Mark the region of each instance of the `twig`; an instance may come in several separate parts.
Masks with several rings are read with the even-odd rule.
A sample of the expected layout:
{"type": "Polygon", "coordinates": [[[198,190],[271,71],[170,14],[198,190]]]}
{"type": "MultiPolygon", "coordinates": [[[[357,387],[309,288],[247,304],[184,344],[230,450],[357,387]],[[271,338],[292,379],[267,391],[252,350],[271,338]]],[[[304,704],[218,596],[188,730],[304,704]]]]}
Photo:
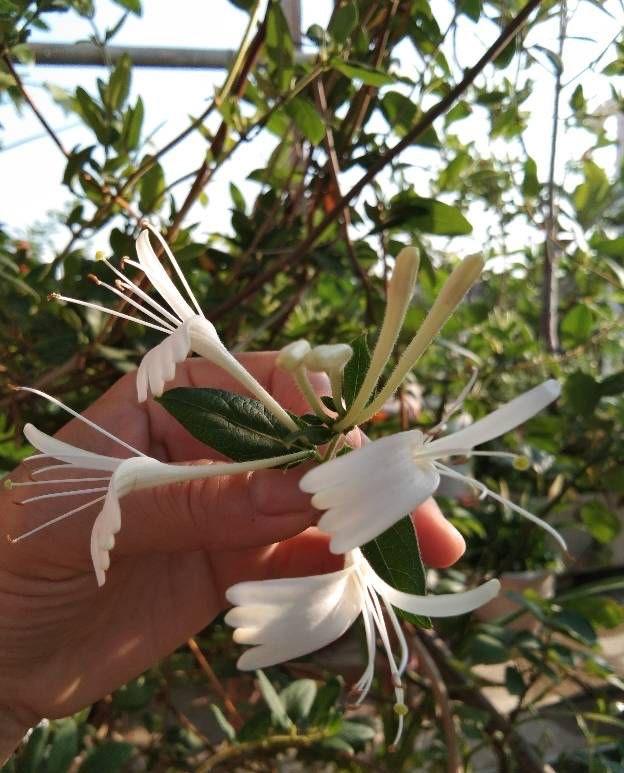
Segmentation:
{"type": "MultiPolygon", "coordinates": [[[[333,191],[338,197],[342,197],[340,188],[339,175],[340,171],[333,133],[328,112],[328,108],[324,86],[322,80],[318,79],[315,83],[315,93],[317,106],[324,120],[325,128],[325,144],[328,157],[328,165],[333,191]]],[[[348,231],[351,221],[349,206],[345,205],[343,209],[340,223],[343,237],[350,261],[362,284],[366,298],[367,317],[372,324],[376,322],[370,281],[368,276],[360,264],[355,253],[348,231]]]]}
{"type": "Polygon", "coordinates": [[[27,91],[8,54],[3,52],[2,59],[9,72],[15,81],[17,87],[22,96],[39,121],[45,131],[49,136],[66,159],[69,161],[70,155],[63,145],[55,132],[51,127],[32,99],[27,91]]]}
{"type": "Polygon", "coordinates": [[[276,752],[281,749],[298,748],[308,748],[332,735],[334,731],[324,730],[312,730],[304,735],[276,735],[253,741],[227,745],[197,768],[197,773],[208,773],[222,763],[257,753],[264,754],[276,752]]]}
{"type": "Polygon", "coordinates": [[[512,751],[518,769],[525,773],[555,773],[551,766],[543,763],[530,745],[519,735],[515,729],[478,688],[472,686],[468,680],[453,664],[453,656],[444,642],[433,632],[424,630],[420,632],[422,642],[435,662],[450,691],[455,693],[466,703],[487,713],[490,719],[486,730],[496,744],[496,734],[501,734],[512,751]]]}
{"type": "Polygon", "coordinates": [[[187,643],[198,664],[212,687],[222,700],[226,712],[231,723],[237,730],[241,728],[243,724],[243,720],[234,704],[208,662],[199,646],[194,638],[190,638],[187,643]]]}
{"type": "Polygon", "coordinates": [[[559,44],[558,52],[559,60],[557,64],[554,94],[549,173],[547,192],[548,197],[547,206],[547,214],[545,224],[546,235],[544,251],[544,277],[542,319],[542,333],[548,350],[552,353],[559,350],[558,319],[559,287],[557,273],[561,252],[556,238],[557,222],[554,181],[559,123],[560,97],[562,89],[562,80],[563,68],[562,59],[564,43],[566,34],[567,18],[566,1],[561,4],[560,13],[559,44]]]}
{"type": "Polygon", "coordinates": [[[436,703],[439,709],[443,732],[446,744],[447,760],[447,773],[461,773],[463,769],[457,738],[453,714],[446,685],[436,664],[421,640],[418,632],[410,624],[409,628],[414,631],[411,641],[412,645],[418,656],[420,665],[429,679],[436,703]]]}
{"type": "Polygon", "coordinates": [[[323,219],[296,248],[291,255],[287,255],[262,274],[252,279],[246,287],[216,308],[211,315],[211,319],[217,319],[238,305],[289,265],[294,265],[305,256],[331,223],[339,216],[345,206],[358,196],[367,185],[392,161],[428,129],[438,117],[442,116],[468,88],[489,62],[493,60],[519,32],[527,22],[530,14],[541,5],[541,0],[529,0],[522,10],[505,28],[496,40],[472,68],[468,69],[463,79],[455,86],[438,103],[428,110],[411,130],[397,143],[386,151],[367,171],[336,203],[323,219]]]}

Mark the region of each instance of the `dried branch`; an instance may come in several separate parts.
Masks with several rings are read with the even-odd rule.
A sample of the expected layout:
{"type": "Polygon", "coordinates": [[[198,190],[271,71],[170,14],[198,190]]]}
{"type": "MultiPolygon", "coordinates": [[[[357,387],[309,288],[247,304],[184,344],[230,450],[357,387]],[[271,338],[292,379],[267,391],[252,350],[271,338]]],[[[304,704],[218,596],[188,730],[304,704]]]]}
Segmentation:
{"type": "Polygon", "coordinates": [[[243,720],[236,707],[205,657],[200,647],[194,638],[191,638],[186,642],[201,669],[206,676],[210,684],[222,701],[228,718],[231,723],[237,730],[241,728],[243,724],[243,720]]]}

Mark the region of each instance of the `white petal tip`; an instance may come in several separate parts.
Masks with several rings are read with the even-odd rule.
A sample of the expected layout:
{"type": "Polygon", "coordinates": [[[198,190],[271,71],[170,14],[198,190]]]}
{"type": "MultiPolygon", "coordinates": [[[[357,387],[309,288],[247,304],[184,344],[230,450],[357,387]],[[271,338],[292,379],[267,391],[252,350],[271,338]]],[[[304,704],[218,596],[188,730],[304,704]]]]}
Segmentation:
{"type": "Polygon", "coordinates": [[[561,394],[561,384],[555,379],[550,379],[542,384],[543,389],[549,393],[553,400],[557,399],[561,394]]]}

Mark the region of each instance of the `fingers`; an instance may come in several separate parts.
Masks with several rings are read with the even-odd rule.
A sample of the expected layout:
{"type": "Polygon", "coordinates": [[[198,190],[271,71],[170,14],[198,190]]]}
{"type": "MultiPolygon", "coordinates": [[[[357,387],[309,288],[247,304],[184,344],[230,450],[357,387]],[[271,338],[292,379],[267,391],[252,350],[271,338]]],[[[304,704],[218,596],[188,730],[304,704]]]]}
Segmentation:
{"type": "Polygon", "coordinates": [[[417,532],[422,557],[425,564],[435,568],[445,568],[453,564],[464,554],[466,546],[464,539],[460,533],[444,516],[433,498],[429,498],[412,513],[412,519],[417,532]]]}
{"type": "Polygon", "coordinates": [[[122,526],[113,556],[152,552],[171,552],[200,550],[234,550],[266,545],[292,537],[310,526],[318,518],[318,512],[311,507],[309,495],[300,492],[298,483],[304,471],[297,468],[289,471],[274,470],[260,471],[244,475],[224,476],[164,486],[132,493],[122,500],[122,526]]]}

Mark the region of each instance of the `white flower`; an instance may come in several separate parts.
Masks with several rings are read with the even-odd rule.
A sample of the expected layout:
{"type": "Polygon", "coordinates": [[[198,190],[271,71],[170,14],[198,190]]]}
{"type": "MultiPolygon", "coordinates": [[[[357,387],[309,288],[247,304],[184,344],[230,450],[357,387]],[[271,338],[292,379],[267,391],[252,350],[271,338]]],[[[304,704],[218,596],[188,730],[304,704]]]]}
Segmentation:
{"type": "Polygon", "coordinates": [[[123,263],[143,271],[152,286],[160,296],[163,304],[151,297],[104,258],[105,263],[117,277],[114,287],[91,275],[91,279],[138,310],[144,316],[136,318],[106,307],[53,293],[51,297],[90,308],[142,324],[165,333],[167,337],[144,356],[137,372],[137,394],[140,402],[145,401],[150,393],[156,396],[162,395],[166,383],[174,378],[177,364],[183,361],[193,352],[209,360],[225,370],[247,389],[290,430],[297,430],[297,425],[284,409],[230,353],[220,339],[213,324],[205,317],[180,267],[166,242],[156,230],[146,224],[159,241],[192,305],[186,300],[164,268],[151,246],[148,229],[143,230],[136,241],[138,263],[126,258],[123,263]],[[144,305],[133,299],[132,295],[137,296],[144,305]]]}
{"type": "Polygon", "coordinates": [[[451,435],[429,441],[420,430],[406,431],[374,441],[348,454],[320,465],[306,474],[300,482],[301,490],[313,494],[312,505],[325,512],[317,526],[332,536],[330,548],[335,554],[344,553],[373,539],[423,502],[435,492],[442,476],[468,482],[483,494],[500,502],[521,515],[537,523],[554,537],[565,551],[565,542],[551,526],[527,511],[492,491],[479,481],[462,474],[439,461],[448,456],[501,455],[494,452],[477,452],[473,448],[502,435],[528,420],[560,395],[560,385],[555,380],[549,380],[513,400],[477,422],[451,435]]]}
{"type": "Polygon", "coordinates": [[[474,589],[462,593],[421,596],[404,593],[392,587],[376,574],[361,552],[357,549],[347,554],[345,569],[328,574],[298,578],[243,582],[228,588],[226,597],[234,606],[225,617],[226,623],[235,628],[233,637],[236,643],[254,645],[238,659],[238,668],[245,670],[263,668],[306,655],[335,641],[362,615],[367,640],[368,664],[356,686],[360,703],[370,688],[374,674],[376,636],[378,632],[387,655],[394,683],[399,717],[398,739],[402,727],[403,691],[400,680],[408,661],[406,641],[393,607],[419,615],[444,617],[467,613],[486,603],[498,594],[501,585],[494,579],[474,589]],[[400,646],[398,665],[393,653],[382,607],[385,608],[400,646]]]}
{"type": "Polygon", "coordinates": [[[171,483],[203,479],[222,475],[237,474],[276,466],[302,458],[305,454],[300,453],[243,463],[217,463],[195,466],[168,464],[149,457],[49,395],[34,389],[20,388],[47,399],[132,453],[130,458],[111,457],[85,450],[50,436],[30,424],[25,425],[24,436],[40,453],[29,459],[52,458],[62,463],[42,467],[32,471],[31,476],[58,469],[94,470],[106,472],[106,476],[90,477],[63,477],[53,480],[44,480],[16,483],[8,479],[4,484],[9,488],[73,484],[79,482],[97,483],[96,487],[57,491],[27,498],[21,504],[61,497],[70,497],[97,494],[94,498],[11,540],[15,543],[96,504],[104,502],[92,528],[90,544],[91,556],[99,587],[104,584],[106,572],[110,565],[110,552],[115,544],[115,536],[121,528],[121,516],[120,499],[131,492],[171,483]]]}

